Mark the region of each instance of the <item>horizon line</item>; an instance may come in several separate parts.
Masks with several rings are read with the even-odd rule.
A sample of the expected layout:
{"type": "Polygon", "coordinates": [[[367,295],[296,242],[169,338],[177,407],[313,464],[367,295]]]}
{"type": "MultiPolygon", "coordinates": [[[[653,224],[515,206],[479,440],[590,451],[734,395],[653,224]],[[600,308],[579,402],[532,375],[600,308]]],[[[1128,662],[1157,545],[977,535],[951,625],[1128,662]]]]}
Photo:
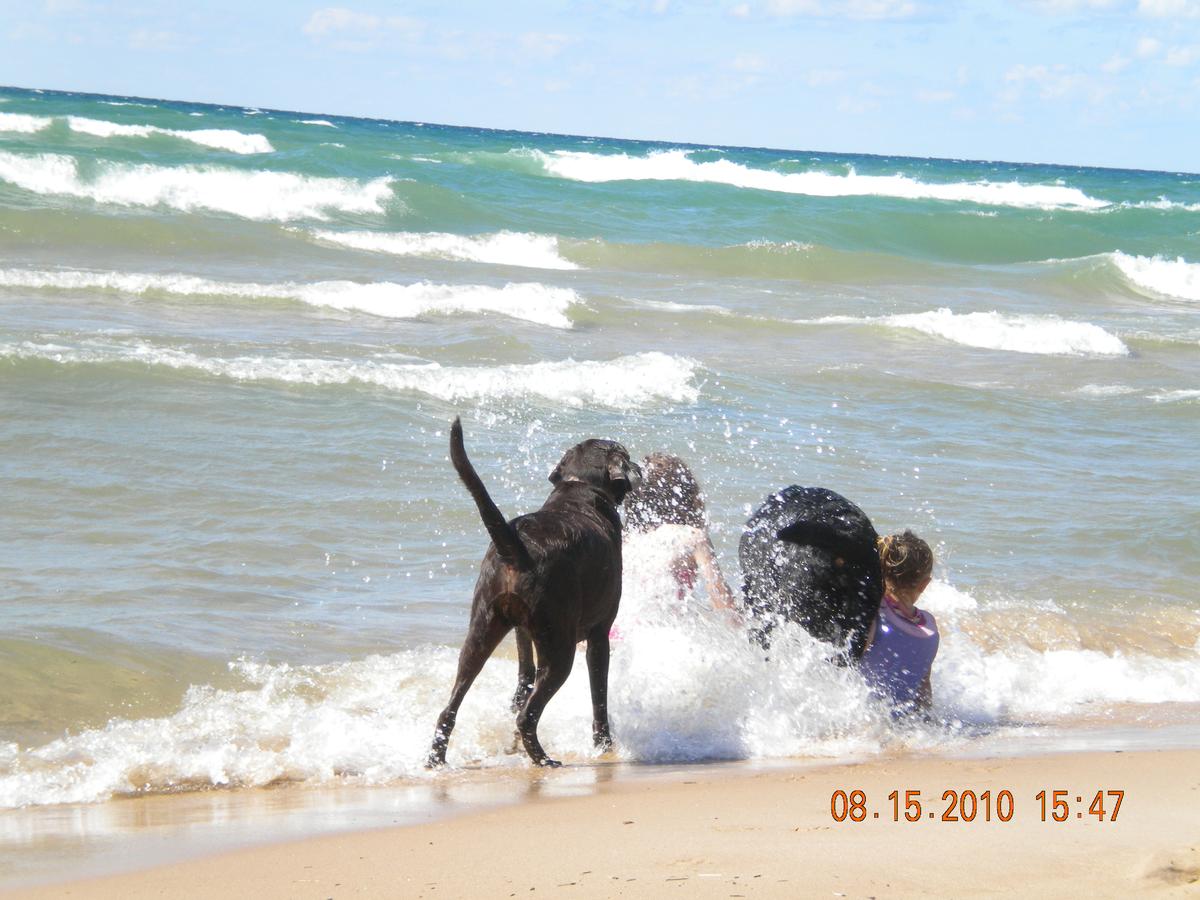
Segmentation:
{"type": "Polygon", "coordinates": [[[776,153],[812,153],[830,156],[849,156],[882,159],[930,161],[1067,169],[1077,169],[1172,175],[1189,175],[1200,176],[1200,172],[1120,166],[955,157],[920,156],[871,152],[822,150],[645,138],[521,129],[420,121],[413,119],[395,119],[327,112],[318,112],[263,106],[246,106],[233,103],[154,97],[131,94],[107,94],[94,91],[0,85],[0,91],[22,91],[30,93],[71,95],[164,103],[186,104],[217,109],[229,108],[308,116],[324,116],[347,120],[494,132],[650,144],[706,149],[765,151],[776,153]]]}

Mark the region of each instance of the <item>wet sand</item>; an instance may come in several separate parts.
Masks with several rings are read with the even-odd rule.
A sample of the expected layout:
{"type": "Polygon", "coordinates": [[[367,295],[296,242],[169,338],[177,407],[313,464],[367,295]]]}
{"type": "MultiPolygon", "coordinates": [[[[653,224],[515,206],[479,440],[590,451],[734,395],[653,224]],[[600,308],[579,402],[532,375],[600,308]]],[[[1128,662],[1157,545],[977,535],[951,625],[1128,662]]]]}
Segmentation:
{"type": "Polygon", "coordinates": [[[1200,750],[1080,752],[1015,758],[894,758],[858,764],[757,770],[724,766],[697,766],[655,780],[622,778],[595,784],[581,796],[553,796],[556,779],[580,777],[566,771],[532,776],[528,783],[552,786],[548,794],[527,790],[525,801],[427,823],[270,844],[106,877],[12,891],[5,897],[314,897],[466,897],[495,896],[656,897],[673,894],[705,897],[956,896],[1003,893],[1030,896],[1196,895],[1200,887],[1200,750]],[[838,790],[865,792],[863,822],[833,820],[830,797],[838,790]],[[963,821],[972,804],[956,807],[960,821],[944,821],[944,791],[972,791],[978,800],[973,821],[963,821]],[[1052,818],[1054,790],[1065,791],[1066,819],[1043,822],[1038,792],[1046,790],[1047,819],[1052,818]],[[904,791],[920,791],[921,810],[915,821],[904,820],[904,791]],[[1103,791],[1104,821],[1088,812],[1098,791],[1103,791]],[[999,821],[1008,808],[999,792],[1012,792],[1011,819],[999,821]],[[900,821],[893,821],[892,790],[898,791],[900,821]],[[990,790],[990,822],[982,798],[990,790]],[[1113,791],[1125,792],[1118,812],[1113,791]]]}

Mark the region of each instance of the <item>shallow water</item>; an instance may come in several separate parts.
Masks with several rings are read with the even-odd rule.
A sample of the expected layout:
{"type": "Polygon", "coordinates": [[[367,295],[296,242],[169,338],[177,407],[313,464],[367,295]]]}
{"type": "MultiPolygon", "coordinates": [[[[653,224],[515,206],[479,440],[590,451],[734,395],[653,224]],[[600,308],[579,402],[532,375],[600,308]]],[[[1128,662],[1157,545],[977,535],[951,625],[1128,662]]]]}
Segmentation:
{"type": "MultiPolygon", "coordinates": [[[[828,485],[858,501],[883,531],[911,527],[931,539],[940,560],[927,602],[944,630],[934,689],[944,728],[898,736],[853,674],[827,666],[822,649],[798,634],[766,661],[698,597],[685,618],[644,613],[614,654],[612,710],[621,759],[637,762],[814,757],[972,744],[985,734],[1034,739],[1131,705],[1155,710],[1200,699],[1200,501],[1194,445],[1200,430],[1200,188],[1195,175],[648,144],[150,101],[6,90],[0,122],[0,565],[0,806],[40,805],[213,786],[406,783],[426,777],[418,766],[446,694],[484,535],[447,459],[447,424],[461,413],[469,452],[502,509],[511,516],[538,507],[562,450],[587,435],[619,438],[637,455],[666,448],[689,460],[705,487],[718,556],[736,586],[739,527],[768,491],[792,483],[828,485]]],[[[505,768],[514,664],[506,647],[467,699],[450,760],[505,768]]],[[[546,716],[543,741],[568,760],[591,761],[585,679],[577,672],[546,716]]],[[[626,617],[661,590],[647,579],[626,585],[626,617]]]]}

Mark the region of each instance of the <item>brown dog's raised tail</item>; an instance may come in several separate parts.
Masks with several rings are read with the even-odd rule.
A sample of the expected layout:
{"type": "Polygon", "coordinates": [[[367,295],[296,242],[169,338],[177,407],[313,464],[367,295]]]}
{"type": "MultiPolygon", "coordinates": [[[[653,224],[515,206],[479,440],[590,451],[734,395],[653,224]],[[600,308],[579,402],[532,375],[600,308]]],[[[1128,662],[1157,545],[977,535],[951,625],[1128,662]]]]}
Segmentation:
{"type": "Polygon", "coordinates": [[[463,439],[463,433],[460,419],[456,417],[450,430],[450,454],[455,470],[475,501],[484,525],[492,539],[498,554],[504,561],[523,569],[531,567],[532,561],[518,534],[507,521],[492,499],[466,454],[463,439]]]}

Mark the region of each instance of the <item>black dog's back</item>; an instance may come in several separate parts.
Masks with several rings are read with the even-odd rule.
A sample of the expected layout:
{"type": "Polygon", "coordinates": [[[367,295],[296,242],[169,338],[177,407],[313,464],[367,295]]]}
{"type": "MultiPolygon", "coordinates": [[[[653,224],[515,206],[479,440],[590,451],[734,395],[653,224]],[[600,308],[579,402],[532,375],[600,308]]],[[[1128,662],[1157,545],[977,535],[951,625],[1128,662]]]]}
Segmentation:
{"type": "Polygon", "coordinates": [[[869,627],[876,616],[883,591],[877,548],[877,533],[864,511],[844,497],[828,489],[793,485],[770,495],[749,519],[739,545],[739,557],[744,576],[744,602],[757,621],[754,632],[761,645],[767,646],[770,632],[782,620],[796,622],[820,640],[847,647],[851,658],[861,657],[869,627]]]}

